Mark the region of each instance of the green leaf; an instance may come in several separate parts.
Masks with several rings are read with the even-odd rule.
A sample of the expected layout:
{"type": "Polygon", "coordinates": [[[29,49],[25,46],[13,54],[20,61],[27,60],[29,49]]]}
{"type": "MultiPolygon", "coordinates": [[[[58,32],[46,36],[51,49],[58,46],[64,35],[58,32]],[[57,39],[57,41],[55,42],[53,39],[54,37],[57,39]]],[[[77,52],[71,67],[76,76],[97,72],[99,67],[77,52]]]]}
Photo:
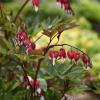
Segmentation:
{"type": "Polygon", "coordinates": [[[47,83],[45,79],[40,78],[39,81],[40,79],[40,85],[41,89],[44,89],[42,90],[46,92],[47,90],[47,83]]]}
{"type": "Polygon", "coordinates": [[[2,39],[4,43],[8,49],[12,49],[13,47],[12,43],[4,38],[2,39]]]}
{"type": "Polygon", "coordinates": [[[12,91],[13,90],[20,85],[20,82],[18,81],[16,82],[12,85],[12,86],[10,90],[12,91]]]}
{"type": "Polygon", "coordinates": [[[0,48],[0,53],[6,55],[7,54],[7,50],[3,48],[0,48]]]}
{"type": "Polygon", "coordinates": [[[32,61],[38,59],[40,58],[34,55],[21,54],[15,54],[16,57],[23,61],[32,61]]]}
{"type": "Polygon", "coordinates": [[[10,83],[3,81],[0,83],[2,89],[5,91],[9,90],[10,84],[10,83]]]}

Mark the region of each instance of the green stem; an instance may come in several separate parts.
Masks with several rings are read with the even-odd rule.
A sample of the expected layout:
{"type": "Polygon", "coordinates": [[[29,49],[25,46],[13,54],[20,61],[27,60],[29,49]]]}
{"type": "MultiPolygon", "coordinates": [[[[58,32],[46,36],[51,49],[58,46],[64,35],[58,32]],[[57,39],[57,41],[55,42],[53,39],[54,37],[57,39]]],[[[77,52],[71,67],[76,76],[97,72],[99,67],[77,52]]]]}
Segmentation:
{"type": "Polygon", "coordinates": [[[13,22],[16,22],[17,19],[20,14],[29,1],[30,0],[26,0],[25,2],[21,7],[15,17],[15,18],[13,22]]]}
{"type": "Polygon", "coordinates": [[[69,84],[67,80],[64,80],[64,89],[63,89],[61,98],[65,97],[65,99],[63,100],[66,100],[65,94],[67,90],[69,84]]]}
{"type": "MultiPolygon", "coordinates": [[[[31,96],[34,92],[35,94],[36,88],[36,82],[40,68],[41,63],[44,59],[45,58],[40,58],[38,62],[36,73],[34,79],[35,83],[34,81],[34,91],[33,89],[31,96]]],[[[44,57],[45,56],[49,47],[51,42],[52,42],[52,41],[51,37],[50,40],[48,44],[47,49],[44,53],[44,57]]],[[[35,100],[35,96],[34,95],[34,100],[35,100]]]]}
{"type": "MultiPolygon", "coordinates": [[[[34,81],[34,90],[33,90],[31,95],[33,95],[34,92],[35,94],[36,88],[36,83],[38,75],[40,69],[40,65],[42,61],[44,58],[40,58],[38,62],[38,64],[35,76],[34,81]]],[[[35,95],[34,98],[33,100],[35,100],[35,95]]]]}
{"type": "Polygon", "coordinates": [[[3,16],[2,9],[2,5],[0,1],[0,8],[1,18],[3,16]]]}
{"type": "Polygon", "coordinates": [[[27,78],[28,84],[29,82],[30,87],[32,87],[32,86],[29,81],[27,74],[27,70],[26,72],[24,63],[20,63],[22,62],[16,60],[16,59],[11,58],[9,59],[14,61],[21,66],[22,69],[26,78],[27,78]]]}

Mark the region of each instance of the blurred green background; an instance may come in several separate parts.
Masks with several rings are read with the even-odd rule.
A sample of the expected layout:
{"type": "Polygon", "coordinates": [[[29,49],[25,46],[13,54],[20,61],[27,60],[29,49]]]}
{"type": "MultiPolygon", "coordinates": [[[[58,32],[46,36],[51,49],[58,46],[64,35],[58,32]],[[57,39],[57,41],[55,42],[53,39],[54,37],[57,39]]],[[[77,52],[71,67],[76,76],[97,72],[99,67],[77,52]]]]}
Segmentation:
{"type": "MultiPolygon", "coordinates": [[[[70,44],[74,46],[76,46],[81,49],[88,53],[90,56],[93,62],[93,68],[90,70],[89,70],[93,77],[94,87],[95,85],[96,90],[95,92],[100,94],[100,0],[68,0],[72,2],[72,7],[75,13],[75,17],[73,18],[78,25],[80,25],[79,27],[66,31],[62,34],[62,37],[60,41],[61,42],[65,43],[65,42],[70,44]]],[[[43,1],[41,4],[40,8],[38,12],[35,12],[33,8],[32,10],[32,6],[29,2],[20,16],[22,17],[26,24],[29,28],[28,30],[31,32],[33,32],[33,27],[37,27],[35,26],[39,23],[42,24],[42,22],[43,22],[50,19],[53,20],[57,17],[61,17],[66,16],[67,19],[68,17],[66,12],[58,6],[56,4],[56,0],[41,0],[43,1]]],[[[20,8],[24,0],[2,0],[0,1],[4,2],[5,6],[9,8],[9,10],[13,11],[15,16],[16,13],[20,8]],[[18,3],[15,3],[16,2],[18,3]]],[[[40,42],[42,41],[42,44],[40,45],[44,45],[48,38],[46,37],[44,37],[40,42]]]]}

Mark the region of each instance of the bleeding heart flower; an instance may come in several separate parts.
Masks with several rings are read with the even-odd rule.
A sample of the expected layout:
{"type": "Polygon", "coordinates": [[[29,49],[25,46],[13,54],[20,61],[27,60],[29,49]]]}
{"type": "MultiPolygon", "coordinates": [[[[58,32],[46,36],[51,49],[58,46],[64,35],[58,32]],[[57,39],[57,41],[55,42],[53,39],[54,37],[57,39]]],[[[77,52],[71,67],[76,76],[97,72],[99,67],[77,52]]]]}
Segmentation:
{"type": "Polygon", "coordinates": [[[88,58],[87,65],[88,66],[90,67],[88,68],[92,68],[92,64],[90,58],[88,58]]]}
{"type": "Polygon", "coordinates": [[[35,11],[38,11],[38,8],[40,4],[40,0],[32,0],[32,4],[35,9],[35,11]]]}
{"type": "Polygon", "coordinates": [[[65,49],[61,48],[59,52],[59,56],[62,60],[62,64],[64,62],[67,55],[66,56],[66,52],[65,49]]]}
{"type": "Polygon", "coordinates": [[[40,100],[45,100],[44,96],[42,94],[40,97],[40,100]]]}
{"type": "Polygon", "coordinates": [[[80,53],[78,52],[74,52],[74,59],[76,63],[76,65],[80,57],[80,53]]]}
{"type": "Polygon", "coordinates": [[[91,62],[89,57],[86,56],[86,54],[82,54],[82,60],[86,68],[88,67],[91,68],[92,66],[91,62]]]}
{"type": "Polygon", "coordinates": [[[35,83],[35,88],[36,90],[34,94],[33,95],[41,97],[40,98],[40,100],[45,100],[44,96],[43,95],[43,90],[41,88],[41,82],[38,78],[36,81],[33,80],[31,76],[26,76],[28,77],[24,76],[24,83],[27,89],[32,88],[34,89],[34,85],[35,83]],[[31,86],[30,87],[30,85],[31,85],[31,86]]]}
{"type": "Polygon", "coordinates": [[[36,46],[35,43],[31,43],[31,44],[26,50],[26,52],[27,54],[32,53],[36,46]]]}
{"type": "Polygon", "coordinates": [[[62,7],[66,10],[68,14],[73,15],[74,15],[74,13],[71,7],[69,2],[67,1],[69,0],[56,0],[58,4],[61,4],[61,8],[62,7]]]}
{"type": "Polygon", "coordinates": [[[36,83],[35,82],[32,78],[31,76],[28,76],[28,80],[27,79],[26,77],[24,77],[24,81],[25,81],[25,83],[28,83],[26,84],[27,87],[30,87],[31,84],[32,88],[34,88],[34,84],[36,84],[36,87],[35,88],[37,89],[40,88],[40,80],[36,80],[36,83]],[[29,81],[28,81],[29,80],[29,81]]]}
{"type": "Polygon", "coordinates": [[[29,41],[25,33],[26,32],[21,31],[20,30],[16,36],[16,40],[19,45],[25,45],[26,46],[27,44],[28,46],[30,42],[29,41]],[[27,40],[29,42],[26,44],[27,40]]]}
{"type": "Polygon", "coordinates": [[[68,51],[67,54],[67,55],[70,60],[71,65],[72,63],[73,58],[74,60],[74,54],[75,52],[71,50],[72,51],[68,51]]]}
{"type": "Polygon", "coordinates": [[[55,65],[55,61],[59,56],[59,52],[57,51],[50,51],[49,54],[50,59],[52,59],[53,63],[53,65],[55,65]]]}
{"type": "Polygon", "coordinates": [[[25,33],[26,32],[21,31],[20,30],[16,36],[16,41],[21,47],[23,45],[26,49],[26,53],[28,54],[32,52],[35,48],[36,47],[35,43],[33,43],[30,41],[25,33]]]}
{"type": "Polygon", "coordinates": [[[23,43],[25,47],[29,47],[31,44],[30,40],[27,38],[23,41],[23,43]]]}
{"type": "Polygon", "coordinates": [[[49,55],[51,59],[53,58],[57,59],[59,55],[59,52],[57,51],[51,51],[50,50],[49,55]]]}
{"type": "Polygon", "coordinates": [[[61,48],[59,52],[60,59],[61,58],[66,58],[67,54],[66,56],[66,52],[65,49],[61,48]]]}

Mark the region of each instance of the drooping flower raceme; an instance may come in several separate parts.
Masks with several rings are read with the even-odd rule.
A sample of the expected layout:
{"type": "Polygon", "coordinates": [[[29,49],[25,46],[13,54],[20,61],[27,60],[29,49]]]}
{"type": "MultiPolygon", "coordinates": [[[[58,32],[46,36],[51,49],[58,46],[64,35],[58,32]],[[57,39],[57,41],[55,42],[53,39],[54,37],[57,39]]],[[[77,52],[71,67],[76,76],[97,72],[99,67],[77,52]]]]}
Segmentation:
{"type": "Polygon", "coordinates": [[[51,50],[53,51],[49,51],[49,57],[52,61],[53,65],[55,65],[55,61],[59,59],[60,60],[61,59],[62,64],[65,60],[67,57],[70,61],[70,64],[72,64],[73,60],[77,66],[79,60],[82,60],[83,63],[86,68],[88,67],[91,68],[92,66],[90,59],[85,53],[81,55],[80,56],[80,52],[75,50],[70,50],[66,51],[64,50],[66,49],[62,48],[58,51],[53,50],[55,51],[51,50]]]}
{"type": "Polygon", "coordinates": [[[40,98],[40,100],[44,100],[43,92],[40,85],[40,80],[37,79],[36,81],[33,80],[31,76],[26,76],[28,77],[28,81],[26,77],[24,77],[24,80],[26,88],[29,89],[31,84],[31,88],[35,89],[34,88],[34,83],[35,85],[35,87],[36,91],[33,95],[41,97],[40,98]]]}
{"type": "MultiPolygon", "coordinates": [[[[74,13],[69,2],[67,1],[69,0],[56,0],[57,4],[60,4],[63,9],[64,7],[64,11],[65,9],[69,15],[74,15],[74,13]]],[[[37,10],[38,12],[38,9],[40,5],[41,0],[32,0],[32,4],[36,12],[37,10]]]]}
{"type": "Polygon", "coordinates": [[[62,7],[66,10],[69,15],[74,15],[74,13],[71,7],[69,2],[67,1],[69,0],[56,0],[59,5],[60,3],[61,7],[62,7]]]}
{"type": "Polygon", "coordinates": [[[32,53],[32,52],[35,48],[36,47],[35,43],[33,43],[30,41],[25,33],[26,32],[21,31],[20,30],[16,36],[16,41],[18,44],[18,45],[22,46],[23,45],[26,49],[26,51],[25,51],[27,54],[32,53]]]}

